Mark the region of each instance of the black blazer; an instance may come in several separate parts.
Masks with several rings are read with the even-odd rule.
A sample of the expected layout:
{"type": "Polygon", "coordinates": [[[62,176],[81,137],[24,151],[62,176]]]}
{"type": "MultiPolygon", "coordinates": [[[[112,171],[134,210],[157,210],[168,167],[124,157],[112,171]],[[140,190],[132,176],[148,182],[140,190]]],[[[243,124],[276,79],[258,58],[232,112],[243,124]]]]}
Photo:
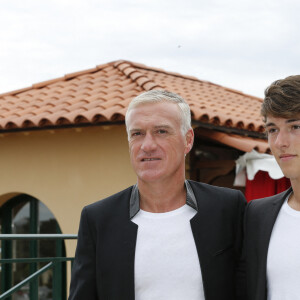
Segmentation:
{"type": "MultiPolygon", "coordinates": [[[[69,300],[134,300],[134,257],[138,226],[129,219],[129,203],[132,187],[88,206],[83,209],[80,222],[75,260],[73,266],[69,300]]],[[[239,286],[243,289],[243,275],[236,279],[236,271],[241,250],[243,216],[246,200],[240,191],[217,187],[189,181],[196,198],[198,206],[198,212],[191,220],[191,226],[199,258],[203,281],[205,300],[236,300],[236,283],[239,282],[239,286]]],[[[239,290],[240,299],[244,299],[243,290],[239,290]]]]}
{"type": "Polygon", "coordinates": [[[286,198],[292,190],[290,187],[288,190],[274,196],[250,201],[246,208],[245,219],[245,245],[246,267],[246,274],[247,296],[247,300],[267,300],[267,290],[266,286],[267,282],[266,273],[266,269],[268,249],[272,230],[279,212],[286,198]]]}

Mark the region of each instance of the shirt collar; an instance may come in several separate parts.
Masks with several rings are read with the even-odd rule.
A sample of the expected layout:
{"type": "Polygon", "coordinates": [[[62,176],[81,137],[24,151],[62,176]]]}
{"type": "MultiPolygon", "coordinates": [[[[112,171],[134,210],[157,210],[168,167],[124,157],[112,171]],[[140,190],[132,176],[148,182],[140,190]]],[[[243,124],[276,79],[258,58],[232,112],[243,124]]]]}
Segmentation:
{"type": "MultiPolygon", "coordinates": [[[[140,201],[139,197],[138,184],[134,185],[131,193],[130,202],[130,219],[131,219],[139,212],[140,208],[140,201]]],[[[193,191],[188,181],[186,180],[185,179],[186,195],[186,204],[188,205],[197,211],[198,211],[197,202],[193,191]]]]}

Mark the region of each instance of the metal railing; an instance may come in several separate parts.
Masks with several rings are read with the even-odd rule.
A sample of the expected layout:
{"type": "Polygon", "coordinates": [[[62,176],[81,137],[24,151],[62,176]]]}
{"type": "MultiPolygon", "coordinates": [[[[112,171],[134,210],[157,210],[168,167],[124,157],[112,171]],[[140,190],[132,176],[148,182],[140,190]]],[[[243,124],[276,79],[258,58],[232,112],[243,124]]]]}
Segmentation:
{"type": "MultiPolygon", "coordinates": [[[[0,295],[0,300],[5,299],[9,297],[14,293],[18,291],[25,285],[34,281],[42,274],[51,268],[55,269],[58,264],[69,261],[73,264],[74,257],[42,257],[40,258],[37,257],[33,258],[6,258],[0,259],[0,265],[6,264],[21,263],[27,263],[31,264],[36,263],[48,263],[40,269],[33,273],[23,280],[0,295]]],[[[0,234],[0,241],[15,240],[54,240],[59,241],[69,239],[77,239],[77,235],[71,234],[0,234]]],[[[55,285],[56,280],[53,280],[53,290],[55,296],[55,285]]],[[[59,299],[54,297],[53,295],[53,299],[59,299]]]]}

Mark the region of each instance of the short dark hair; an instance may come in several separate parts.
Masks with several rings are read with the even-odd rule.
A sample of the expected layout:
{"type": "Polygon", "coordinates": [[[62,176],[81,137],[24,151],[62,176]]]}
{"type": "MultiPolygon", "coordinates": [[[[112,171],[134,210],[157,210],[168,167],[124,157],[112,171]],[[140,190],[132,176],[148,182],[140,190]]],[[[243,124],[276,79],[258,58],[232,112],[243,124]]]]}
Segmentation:
{"type": "Polygon", "coordinates": [[[267,116],[286,118],[286,119],[294,117],[296,114],[300,114],[300,75],[293,75],[295,76],[290,76],[284,79],[281,79],[274,82],[265,90],[265,97],[261,109],[261,113],[266,123],[267,116]]]}

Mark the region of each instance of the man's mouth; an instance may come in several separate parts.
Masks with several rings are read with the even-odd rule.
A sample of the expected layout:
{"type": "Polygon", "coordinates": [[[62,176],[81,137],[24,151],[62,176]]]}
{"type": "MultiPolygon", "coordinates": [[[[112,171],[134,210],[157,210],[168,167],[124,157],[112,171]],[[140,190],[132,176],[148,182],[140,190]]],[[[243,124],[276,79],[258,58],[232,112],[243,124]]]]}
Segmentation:
{"type": "Polygon", "coordinates": [[[143,158],[142,161],[150,161],[161,160],[159,158],[143,158]]]}
{"type": "Polygon", "coordinates": [[[296,155],[290,154],[283,154],[279,156],[280,159],[284,161],[287,160],[289,160],[295,157],[296,157],[296,155]]]}

